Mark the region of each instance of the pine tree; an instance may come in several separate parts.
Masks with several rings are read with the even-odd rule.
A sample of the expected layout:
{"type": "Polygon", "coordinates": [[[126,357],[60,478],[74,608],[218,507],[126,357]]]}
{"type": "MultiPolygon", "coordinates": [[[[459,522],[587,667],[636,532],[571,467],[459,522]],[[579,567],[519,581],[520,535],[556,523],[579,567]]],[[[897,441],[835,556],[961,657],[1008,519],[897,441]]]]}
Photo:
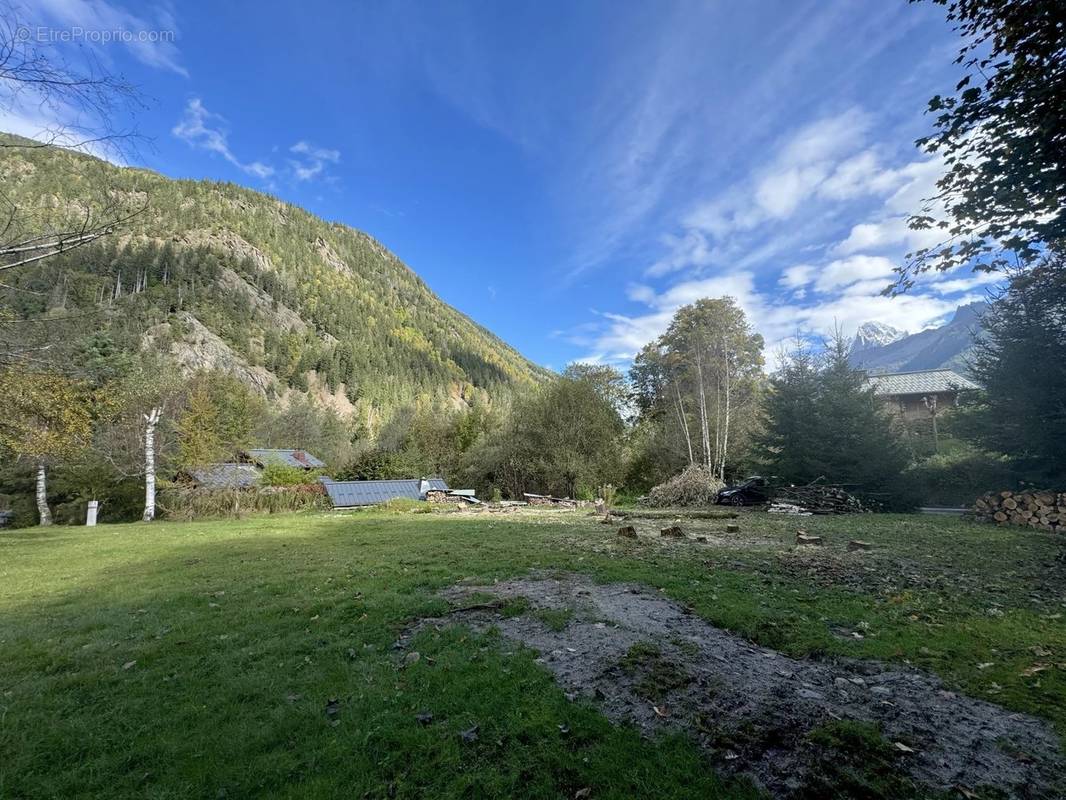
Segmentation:
{"type": "Polygon", "coordinates": [[[902,474],[907,465],[906,453],[890,418],[866,382],[864,373],[848,363],[849,344],[839,332],[819,359],[800,345],[786,356],[784,363],[771,382],[771,392],[764,405],[765,425],[757,445],[760,459],[769,471],[782,480],[797,484],[819,481],[843,485],[856,494],[892,507],[902,507],[908,504],[903,487],[902,474]]]}
{"type": "Polygon", "coordinates": [[[1033,269],[1012,278],[1006,291],[992,304],[981,320],[987,335],[978,340],[970,369],[974,380],[984,388],[956,413],[951,431],[984,448],[1008,455],[1020,478],[1051,488],[1066,488],[1066,298],[1066,256],[1052,256],[1033,269]]]}

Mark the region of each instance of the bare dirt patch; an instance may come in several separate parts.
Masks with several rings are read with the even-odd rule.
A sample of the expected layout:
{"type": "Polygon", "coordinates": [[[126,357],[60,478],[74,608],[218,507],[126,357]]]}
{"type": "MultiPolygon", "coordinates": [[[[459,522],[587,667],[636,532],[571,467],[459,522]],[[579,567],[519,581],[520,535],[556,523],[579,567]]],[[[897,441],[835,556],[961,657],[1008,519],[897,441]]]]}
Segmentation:
{"type": "Polygon", "coordinates": [[[939,679],[927,673],[872,661],[840,660],[829,662],[792,659],[715,627],[653,589],[633,584],[596,584],[583,575],[535,576],[486,586],[457,586],[443,593],[457,608],[445,617],[421,621],[406,632],[398,644],[402,648],[427,627],[464,623],[480,631],[497,628],[504,637],[532,648],[571,698],[589,698],[614,722],[635,724],[646,736],[665,730],[688,731],[724,772],[747,775],[778,797],[818,796],[819,787],[838,786],[843,765],[849,775],[863,772],[866,753],[845,752],[832,749],[857,729],[874,742],[879,770],[889,761],[891,772],[910,784],[938,791],[982,792],[993,790],[1018,798],[1061,797],[1064,766],[1058,738],[1043,721],[947,690],[939,679]],[[483,603],[485,593],[500,601],[483,603]]]}

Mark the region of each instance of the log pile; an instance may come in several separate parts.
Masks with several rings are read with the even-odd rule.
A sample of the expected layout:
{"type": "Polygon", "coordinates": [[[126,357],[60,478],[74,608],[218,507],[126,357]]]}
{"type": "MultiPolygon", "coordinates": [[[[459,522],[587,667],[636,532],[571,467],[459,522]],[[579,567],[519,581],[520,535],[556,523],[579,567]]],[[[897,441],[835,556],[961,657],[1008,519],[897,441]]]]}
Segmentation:
{"type": "Polygon", "coordinates": [[[817,484],[785,487],[778,490],[774,499],[775,505],[782,506],[787,504],[813,514],[833,514],[862,513],[866,511],[861,502],[840,487],[817,484]]]}
{"type": "Polygon", "coordinates": [[[977,499],[972,512],[975,518],[987,520],[1000,525],[1008,525],[1021,526],[1051,532],[1066,532],[1066,492],[1044,491],[1027,491],[1021,492],[1003,491],[998,493],[989,493],[977,499]]]}

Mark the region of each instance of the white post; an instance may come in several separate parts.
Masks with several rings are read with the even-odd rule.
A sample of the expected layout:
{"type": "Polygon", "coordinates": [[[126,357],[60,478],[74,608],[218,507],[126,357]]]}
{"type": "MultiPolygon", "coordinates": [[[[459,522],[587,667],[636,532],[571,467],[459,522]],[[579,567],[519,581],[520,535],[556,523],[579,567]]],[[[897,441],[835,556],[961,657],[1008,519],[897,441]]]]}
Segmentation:
{"type": "Polygon", "coordinates": [[[155,518],[156,499],[155,501],[156,487],[154,437],[155,428],[161,416],[161,409],[157,407],[152,409],[150,413],[143,416],[146,422],[145,437],[145,506],[142,521],[149,522],[155,518]]]}
{"type": "Polygon", "coordinates": [[[95,500],[88,501],[86,521],[86,526],[95,526],[97,522],[97,518],[99,501],[95,500]]]}
{"type": "Polygon", "coordinates": [[[36,489],[36,499],[39,516],[39,524],[42,526],[48,526],[52,524],[52,519],[49,507],[47,501],[46,476],[46,470],[43,462],[39,462],[37,466],[36,489]]]}

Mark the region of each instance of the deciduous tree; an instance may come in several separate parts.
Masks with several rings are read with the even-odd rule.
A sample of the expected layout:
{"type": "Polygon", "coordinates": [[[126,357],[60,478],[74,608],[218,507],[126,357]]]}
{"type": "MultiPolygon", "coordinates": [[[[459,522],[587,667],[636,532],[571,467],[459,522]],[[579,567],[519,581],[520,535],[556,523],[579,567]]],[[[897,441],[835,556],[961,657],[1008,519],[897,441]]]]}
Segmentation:
{"type": "Polygon", "coordinates": [[[36,471],[36,499],[41,525],[51,525],[51,514],[47,499],[47,466],[57,460],[73,458],[90,441],[92,420],[88,393],[84,385],[54,373],[8,368],[0,372],[0,438],[0,445],[16,457],[32,464],[36,471]]]}
{"type": "Polygon", "coordinates": [[[947,7],[947,17],[965,39],[955,61],[964,71],[953,92],[934,96],[927,107],[934,118],[934,133],[917,140],[919,148],[943,157],[947,169],[924,208],[910,219],[911,228],[938,231],[943,239],[935,246],[918,250],[900,270],[896,290],[909,288],[918,274],[929,269],[946,270],[968,265],[980,270],[998,270],[1034,264],[1046,247],[1062,249],[1066,236],[1066,14],[1061,0],[932,0],[947,7]]]}

